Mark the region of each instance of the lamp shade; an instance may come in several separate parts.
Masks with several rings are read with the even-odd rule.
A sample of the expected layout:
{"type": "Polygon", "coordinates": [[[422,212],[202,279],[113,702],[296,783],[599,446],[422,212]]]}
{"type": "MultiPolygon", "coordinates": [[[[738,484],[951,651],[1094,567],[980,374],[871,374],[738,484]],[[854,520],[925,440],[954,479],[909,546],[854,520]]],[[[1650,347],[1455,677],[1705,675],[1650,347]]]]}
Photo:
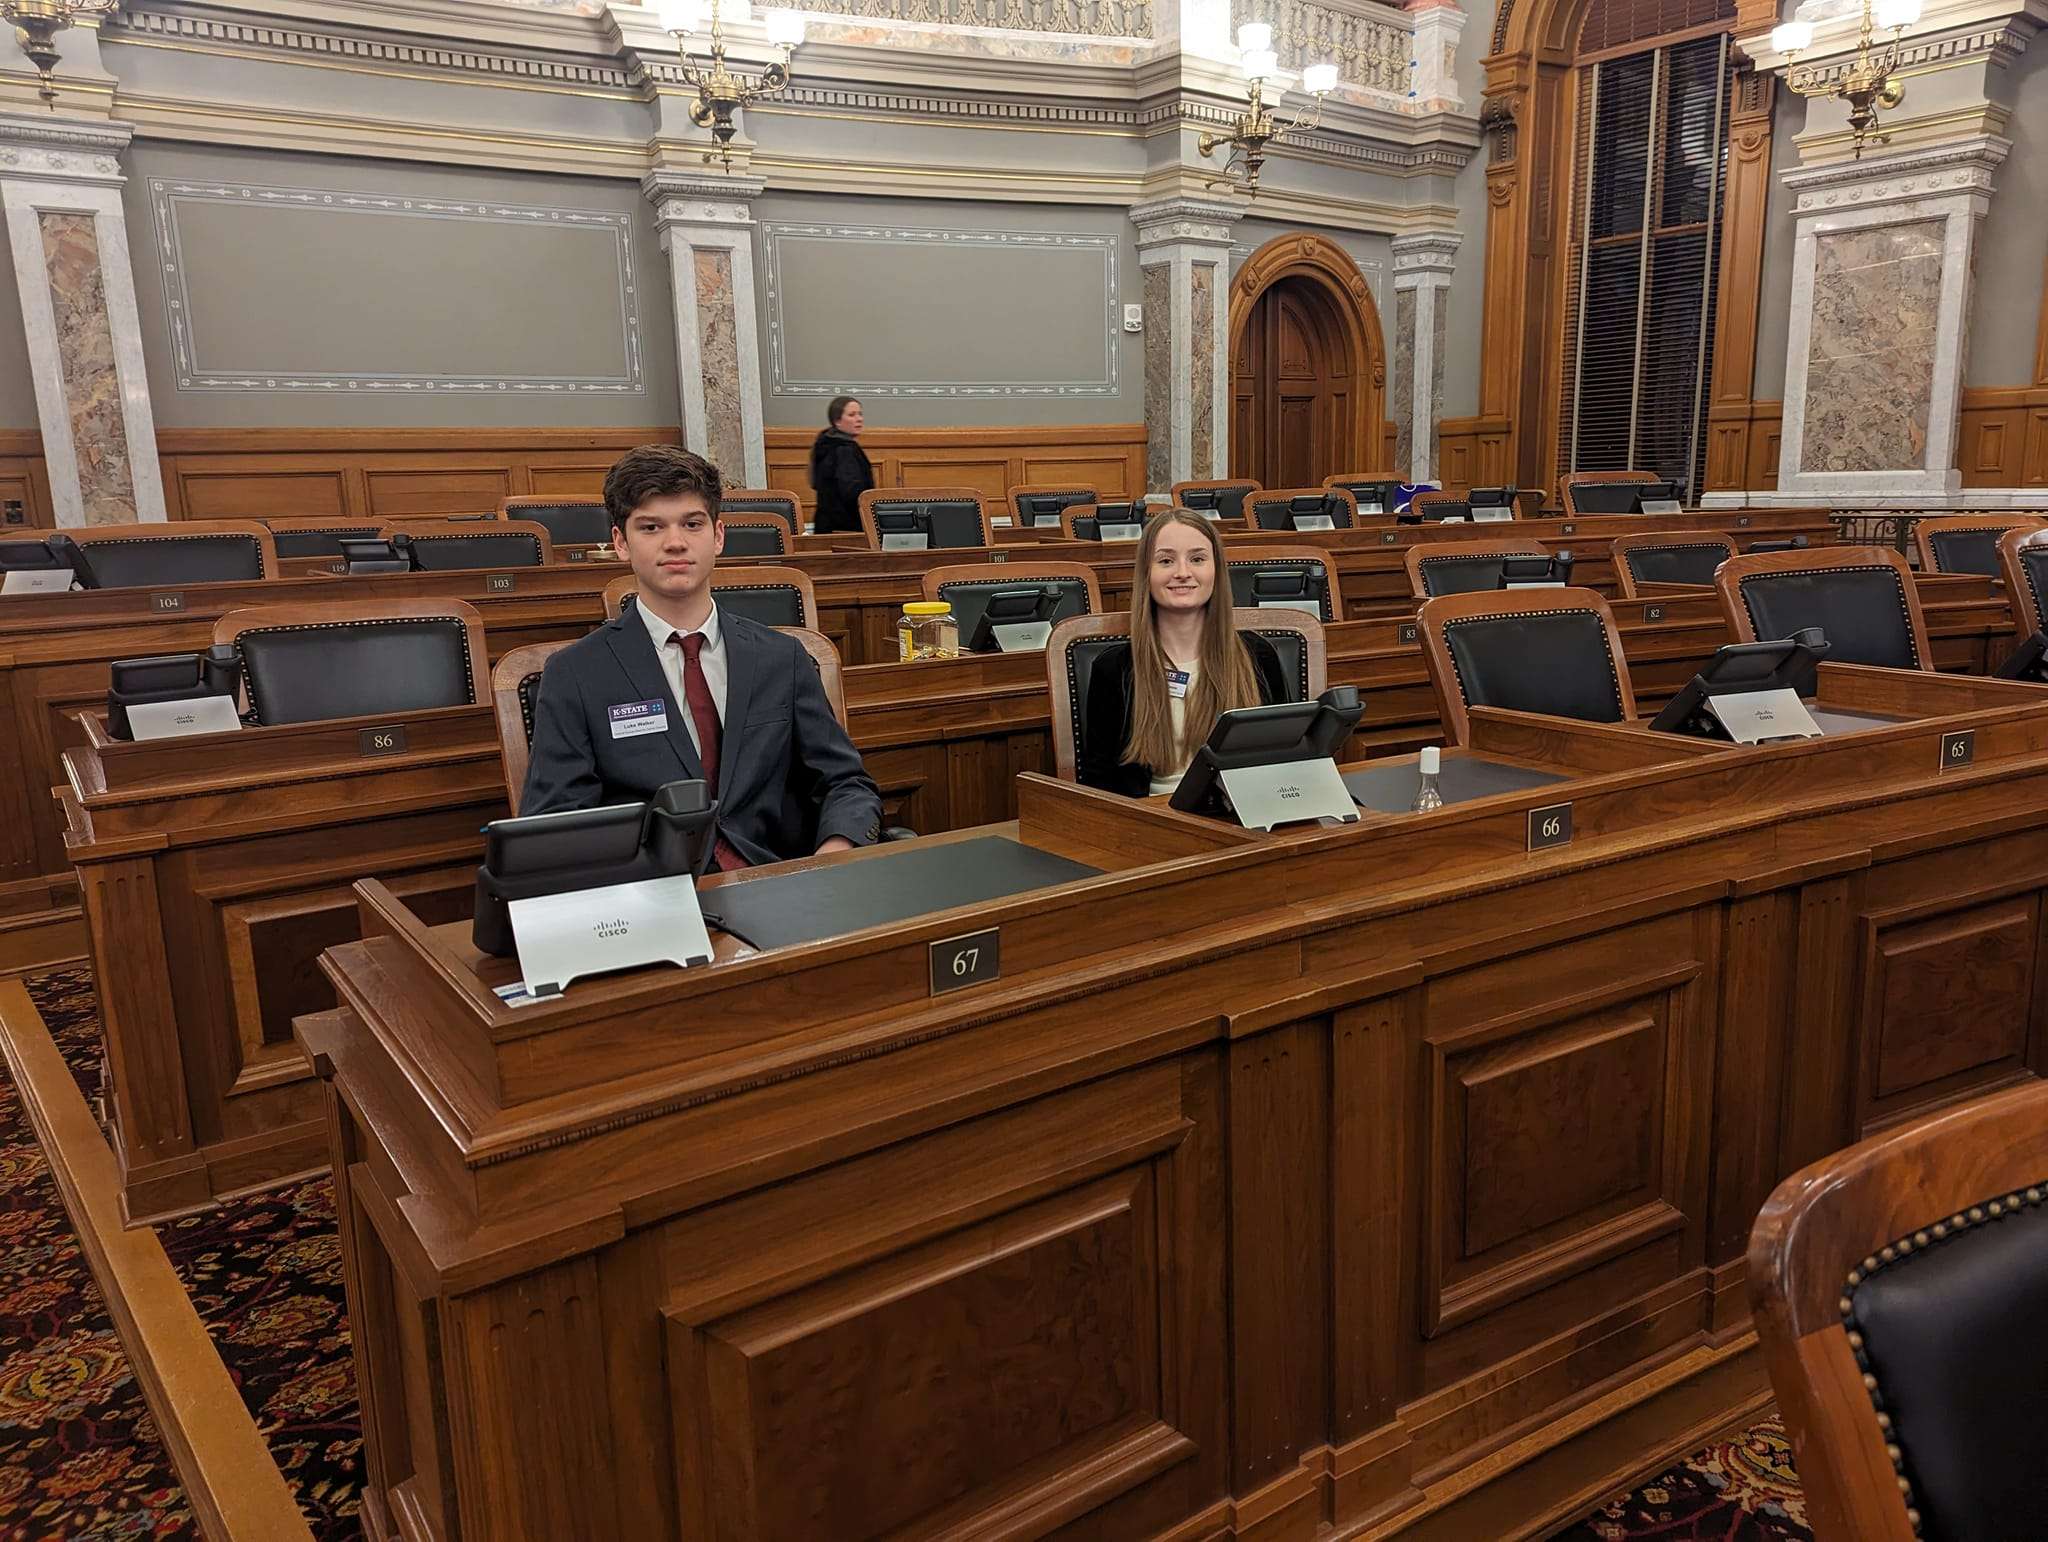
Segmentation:
{"type": "Polygon", "coordinates": [[[1913,25],[1919,21],[1922,13],[1922,0],[1876,0],[1874,7],[1874,16],[1878,27],[1888,30],[1904,29],[1913,25]]]}
{"type": "Polygon", "coordinates": [[[1325,62],[1309,65],[1303,70],[1302,87],[1306,92],[1316,95],[1323,95],[1334,89],[1338,81],[1338,66],[1334,63],[1325,62]]]}
{"type": "Polygon", "coordinates": [[[1272,29],[1269,23],[1258,22],[1246,22],[1239,27],[1237,35],[1238,46],[1241,52],[1247,54],[1270,50],[1272,46],[1272,29]]]}
{"type": "Polygon", "coordinates": [[[1773,29],[1771,36],[1771,46],[1778,54],[1789,55],[1802,52],[1811,46],[1813,39],[1813,27],[1810,22],[1794,20],[1782,23],[1773,29]]]}
{"type": "Polygon", "coordinates": [[[1242,67],[1247,79],[1258,80],[1270,79],[1278,70],[1277,55],[1273,49],[1246,51],[1242,59],[1242,67]]]}
{"type": "Polygon", "coordinates": [[[763,15],[767,39],[774,45],[793,49],[803,41],[805,22],[801,13],[789,10],[772,10],[763,15]]]}

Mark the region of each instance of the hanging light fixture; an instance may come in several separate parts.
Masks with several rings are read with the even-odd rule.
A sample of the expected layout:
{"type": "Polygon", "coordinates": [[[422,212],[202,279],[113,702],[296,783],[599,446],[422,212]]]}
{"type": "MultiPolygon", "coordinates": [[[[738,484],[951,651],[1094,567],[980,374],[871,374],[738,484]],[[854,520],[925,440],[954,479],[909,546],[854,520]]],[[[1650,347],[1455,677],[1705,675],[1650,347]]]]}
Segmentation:
{"type": "Polygon", "coordinates": [[[1867,139],[1887,143],[1889,136],[1875,133],[1880,112],[1898,107],[1903,97],[1903,86],[1896,77],[1903,33],[1921,17],[1922,0],[1863,0],[1860,33],[1855,57],[1840,80],[1830,83],[1822,73],[1810,73],[1801,79],[1788,66],[1813,45],[1813,23],[1796,19],[1779,24],[1771,34],[1771,45],[1787,61],[1786,81],[1793,92],[1808,98],[1839,98],[1848,104],[1854,159],[1860,159],[1867,139]],[[1881,47],[1875,37],[1880,30],[1891,34],[1881,47]]]}
{"type": "Polygon", "coordinates": [[[15,26],[18,48],[36,66],[39,78],[39,95],[53,111],[58,94],[52,73],[60,58],[54,42],[55,34],[67,28],[81,17],[108,15],[115,9],[120,0],[0,0],[0,19],[15,26]]]}
{"type": "Polygon", "coordinates": [[[722,22],[745,24],[750,18],[749,0],[709,0],[708,56],[693,54],[687,39],[700,30],[704,20],[697,0],[663,0],[659,12],[662,27],[676,38],[684,83],[697,91],[698,100],[690,109],[691,122],[710,129],[718,149],[704,155],[706,163],[719,158],[728,172],[731,168],[730,144],[737,131],[733,113],[752,102],[781,91],[790,83],[789,61],[804,35],[804,19],[796,10],[774,10],[764,13],[763,20],[769,43],[779,49],[780,58],[759,67],[759,74],[750,79],[728,64],[722,22]]]}
{"type": "MultiPolygon", "coordinates": [[[[1302,88],[1314,98],[1313,116],[1296,115],[1293,120],[1281,125],[1273,108],[1264,99],[1266,83],[1278,75],[1278,59],[1272,44],[1272,26],[1263,22],[1246,22],[1237,30],[1242,68],[1247,81],[1248,104],[1231,133],[1203,133],[1196,146],[1203,157],[1211,157],[1219,149],[1227,150],[1223,176],[1210,184],[1233,180],[1247,196],[1255,194],[1269,144],[1286,136],[1313,128],[1319,123],[1324,100],[1339,82],[1335,63],[1310,64],[1302,73],[1302,88]]],[[[1282,93],[1276,88],[1276,103],[1282,93]]]]}

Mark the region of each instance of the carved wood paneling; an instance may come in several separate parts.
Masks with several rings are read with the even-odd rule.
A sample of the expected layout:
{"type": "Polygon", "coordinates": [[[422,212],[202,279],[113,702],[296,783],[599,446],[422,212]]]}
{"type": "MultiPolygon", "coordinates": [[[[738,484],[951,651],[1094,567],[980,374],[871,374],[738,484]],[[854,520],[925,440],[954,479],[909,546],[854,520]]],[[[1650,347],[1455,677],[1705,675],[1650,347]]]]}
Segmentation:
{"type": "Polygon", "coordinates": [[[2048,384],[2027,388],[1969,388],[1962,393],[1956,462],[1965,487],[2048,488],[2048,384]]]}

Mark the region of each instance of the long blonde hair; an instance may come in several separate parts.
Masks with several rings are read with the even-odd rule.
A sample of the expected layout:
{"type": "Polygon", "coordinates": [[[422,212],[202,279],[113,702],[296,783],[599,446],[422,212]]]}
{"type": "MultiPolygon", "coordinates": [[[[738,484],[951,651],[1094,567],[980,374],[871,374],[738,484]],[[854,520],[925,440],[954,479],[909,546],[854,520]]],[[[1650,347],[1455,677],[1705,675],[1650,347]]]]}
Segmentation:
{"type": "Polygon", "coordinates": [[[1162,769],[1183,765],[1207,738],[1221,712],[1260,704],[1257,675],[1234,627],[1232,589],[1220,539],[1209,521],[1186,509],[1171,508],[1151,518],[1139,542],[1135,558],[1131,620],[1132,688],[1131,731],[1122,762],[1162,769]],[[1185,741],[1176,743],[1165,676],[1169,663],[1158,636],[1150,577],[1155,550],[1163,530],[1176,523],[1200,532],[1209,547],[1216,582],[1204,615],[1196,677],[1185,699],[1185,741]]]}

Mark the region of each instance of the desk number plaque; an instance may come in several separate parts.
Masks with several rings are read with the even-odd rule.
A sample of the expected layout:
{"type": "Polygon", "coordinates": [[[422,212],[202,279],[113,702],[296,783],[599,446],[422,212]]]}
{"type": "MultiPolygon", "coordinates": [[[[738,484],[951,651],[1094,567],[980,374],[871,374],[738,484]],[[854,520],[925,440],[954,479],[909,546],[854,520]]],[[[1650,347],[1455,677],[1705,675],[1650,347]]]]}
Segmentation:
{"type": "Polygon", "coordinates": [[[359,731],[359,753],[365,756],[389,755],[403,753],[408,746],[405,725],[392,724],[359,731]]]}
{"type": "Polygon", "coordinates": [[[930,994],[935,996],[968,987],[995,981],[1000,976],[1000,928],[990,928],[978,932],[932,942],[929,946],[930,972],[930,994]]]}
{"type": "Polygon", "coordinates": [[[1970,765],[1974,762],[1975,736],[1974,729],[1944,733],[1941,740],[1940,770],[1955,769],[1970,765]]]}
{"type": "Polygon", "coordinates": [[[1528,814],[1528,850],[1533,851],[1570,844],[1573,834],[1572,803],[1562,803],[1532,810],[1528,814]]]}

